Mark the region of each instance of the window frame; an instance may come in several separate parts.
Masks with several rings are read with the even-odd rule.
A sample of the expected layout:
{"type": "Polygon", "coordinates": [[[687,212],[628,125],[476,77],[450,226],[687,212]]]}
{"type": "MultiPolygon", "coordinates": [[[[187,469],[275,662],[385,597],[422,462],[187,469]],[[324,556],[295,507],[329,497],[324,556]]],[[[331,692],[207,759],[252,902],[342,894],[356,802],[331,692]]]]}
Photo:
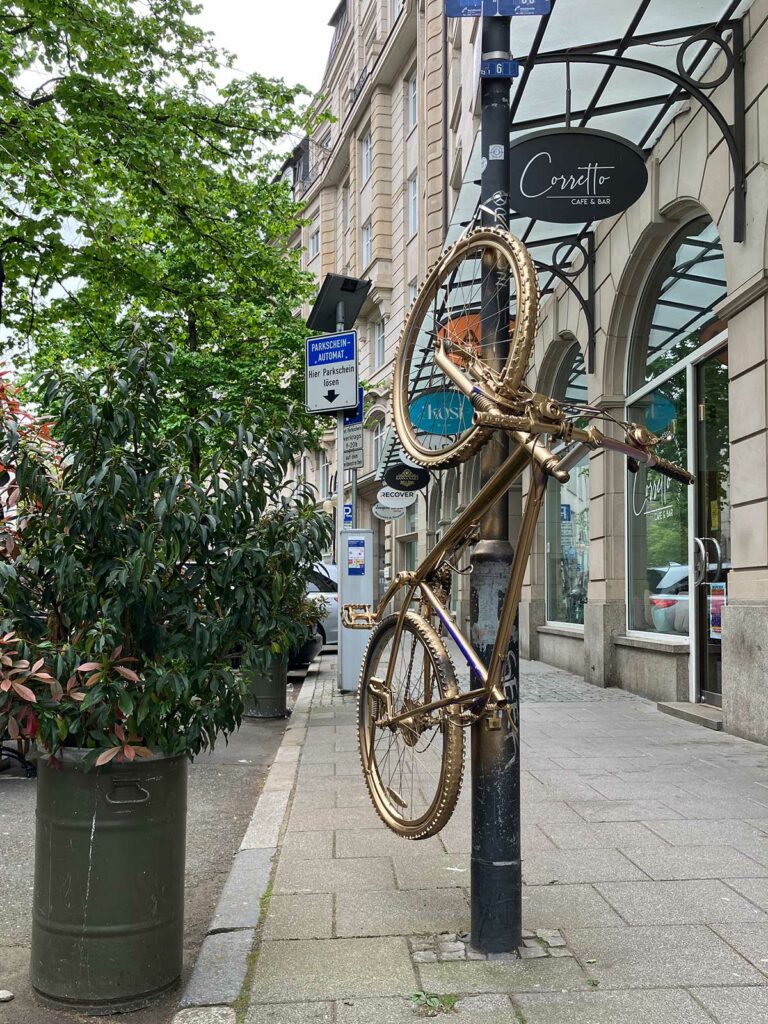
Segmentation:
{"type": "Polygon", "coordinates": [[[373,367],[376,371],[386,364],[386,322],[383,316],[373,323],[372,344],[373,367]]]}
{"type": "Polygon", "coordinates": [[[370,218],[361,226],[361,261],[363,270],[368,267],[373,260],[373,239],[372,222],[370,218]]]}
{"type": "Polygon", "coordinates": [[[407,237],[409,241],[419,233],[418,182],[419,178],[417,170],[407,178],[406,209],[406,217],[407,237]]]}
{"type": "Polygon", "coordinates": [[[318,219],[311,224],[307,248],[308,260],[310,263],[320,255],[320,225],[318,219]]]}
{"type": "Polygon", "coordinates": [[[418,85],[417,70],[415,67],[412,72],[406,80],[405,85],[406,129],[406,133],[409,134],[417,127],[418,121],[418,98],[419,94],[418,85]]]}
{"type": "Polygon", "coordinates": [[[372,149],[373,143],[371,130],[368,128],[360,140],[361,152],[361,187],[365,186],[372,176],[372,149]]]}

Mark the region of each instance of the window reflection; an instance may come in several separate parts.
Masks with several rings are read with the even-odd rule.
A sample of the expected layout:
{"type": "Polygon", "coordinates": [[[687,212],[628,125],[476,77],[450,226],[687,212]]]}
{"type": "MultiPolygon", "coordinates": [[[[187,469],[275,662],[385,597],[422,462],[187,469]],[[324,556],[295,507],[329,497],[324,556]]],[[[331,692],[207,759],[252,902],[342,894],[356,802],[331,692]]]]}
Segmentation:
{"type": "MultiPolygon", "coordinates": [[[[629,473],[629,626],[633,629],[652,632],[687,635],[689,631],[688,487],[641,466],[636,474],[629,473]]],[[[686,374],[683,370],[631,406],[628,413],[630,420],[644,425],[655,434],[663,438],[656,451],[664,458],[684,466],[687,462],[686,374]]]]}
{"type": "Polygon", "coordinates": [[[718,319],[715,308],[727,295],[723,250],[716,228],[708,217],[701,217],[687,225],[673,239],[662,255],[650,279],[641,306],[629,383],[633,390],[652,380],[725,328],[726,324],[718,319]]]}
{"type": "MultiPolygon", "coordinates": [[[[589,458],[587,454],[570,472],[570,480],[562,485],[550,477],[547,488],[545,529],[547,554],[546,599],[547,620],[572,624],[583,624],[589,577],[589,458]]],[[[579,345],[575,344],[568,352],[558,373],[553,390],[553,396],[562,402],[583,405],[587,400],[587,382],[584,364],[579,345]]]]}

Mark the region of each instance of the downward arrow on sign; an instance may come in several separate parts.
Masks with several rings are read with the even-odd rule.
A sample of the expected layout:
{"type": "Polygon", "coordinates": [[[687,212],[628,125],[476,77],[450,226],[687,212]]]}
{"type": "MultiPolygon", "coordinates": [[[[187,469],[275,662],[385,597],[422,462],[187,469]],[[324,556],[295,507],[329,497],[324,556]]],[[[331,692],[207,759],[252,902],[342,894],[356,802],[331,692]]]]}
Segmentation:
{"type": "Polygon", "coordinates": [[[339,395],[335,390],[331,389],[323,396],[329,403],[333,403],[339,395]]]}

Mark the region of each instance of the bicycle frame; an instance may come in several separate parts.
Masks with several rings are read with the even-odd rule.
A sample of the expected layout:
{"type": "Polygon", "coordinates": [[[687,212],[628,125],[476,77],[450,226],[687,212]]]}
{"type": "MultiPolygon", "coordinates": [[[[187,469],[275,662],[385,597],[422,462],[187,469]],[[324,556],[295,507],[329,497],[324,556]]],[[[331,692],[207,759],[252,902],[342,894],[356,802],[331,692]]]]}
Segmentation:
{"type": "MultiPolygon", "coordinates": [[[[401,590],[407,591],[396,625],[393,643],[395,649],[399,646],[405,616],[417,594],[430,607],[460,650],[471,670],[482,681],[482,686],[454,697],[425,704],[420,711],[427,712],[451,705],[493,701],[503,703],[502,675],[519,605],[524,574],[546,489],[547,474],[526,446],[513,451],[431,551],[415,571],[399,573],[382,598],[374,614],[376,621],[380,619],[386,607],[401,590]],[[451,613],[436,594],[429,582],[429,577],[449,555],[463,547],[485,514],[532,463],[533,477],[527,498],[490,666],[486,668],[471,643],[455,622],[451,613]]],[[[382,681],[382,697],[390,693],[394,659],[388,664],[386,680],[382,681]]],[[[388,725],[394,725],[410,716],[412,712],[388,717],[388,725]]],[[[557,458],[540,446],[537,451],[547,462],[557,458]]]]}

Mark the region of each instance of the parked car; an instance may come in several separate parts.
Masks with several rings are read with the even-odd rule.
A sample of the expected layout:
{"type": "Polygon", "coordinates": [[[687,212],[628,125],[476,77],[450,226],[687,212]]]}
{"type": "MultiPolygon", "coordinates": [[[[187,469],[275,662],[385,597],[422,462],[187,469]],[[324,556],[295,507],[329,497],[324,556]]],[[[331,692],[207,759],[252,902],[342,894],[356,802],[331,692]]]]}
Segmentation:
{"type": "Polygon", "coordinates": [[[338,623],[339,609],[338,586],[338,570],[336,565],[328,563],[317,563],[314,567],[307,589],[307,595],[318,594],[325,599],[327,606],[326,615],[318,625],[318,630],[321,635],[323,645],[338,645],[338,623]]]}
{"type": "Polygon", "coordinates": [[[666,567],[654,567],[648,569],[650,615],[655,629],[661,633],[689,634],[689,565],[674,563],[666,567]]]}

